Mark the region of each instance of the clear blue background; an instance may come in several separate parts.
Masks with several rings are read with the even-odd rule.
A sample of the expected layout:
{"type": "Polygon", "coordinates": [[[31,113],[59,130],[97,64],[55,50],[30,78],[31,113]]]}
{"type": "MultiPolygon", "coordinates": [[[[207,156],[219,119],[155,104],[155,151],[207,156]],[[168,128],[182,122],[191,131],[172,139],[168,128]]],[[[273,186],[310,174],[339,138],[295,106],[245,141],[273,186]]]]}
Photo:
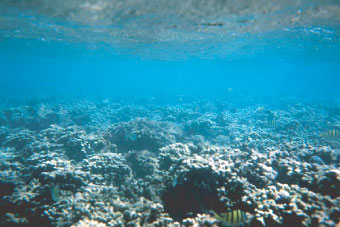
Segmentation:
{"type": "Polygon", "coordinates": [[[224,95],[230,87],[233,93],[263,96],[285,96],[339,98],[340,72],[339,68],[340,62],[335,53],[322,56],[310,56],[308,52],[296,53],[293,48],[290,52],[280,52],[274,47],[267,47],[257,55],[232,57],[223,59],[206,59],[193,58],[182,60],[167,61],[142,59],[134,57],[112,55],[99,49],[91,50],[81,45],[46,42],[33,40],[13,39],[0,42],[0,86],[2,94],[30,94],[34,95],[40,92],[90,95],[97,94],[116,94],[145,95],[181,94],[224,95]]]}

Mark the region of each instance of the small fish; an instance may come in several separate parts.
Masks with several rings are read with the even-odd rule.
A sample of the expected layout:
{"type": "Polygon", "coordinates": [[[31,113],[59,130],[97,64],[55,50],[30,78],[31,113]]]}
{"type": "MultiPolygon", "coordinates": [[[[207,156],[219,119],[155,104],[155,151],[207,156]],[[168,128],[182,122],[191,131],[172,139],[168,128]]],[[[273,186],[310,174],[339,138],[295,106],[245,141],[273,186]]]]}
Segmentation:
{"type": "Polygon", "coordinates": [[[335,129],[331,129],[321,133],[320,136],[327,139],[336,139],[340,138],[340,130],[337,128],[333,128],[335,129]]]}
{"type": "Polygon", "coordinates": [[[55,202],[58,202],[60,199],[60,195],[59,193],[60,189],[60,185],[58,184],[54,185],[53,185],[50,190],[52,200],[55,202]]]}
{"type": "Polygon", "coordinates": [[[179,95],[175,96],[177,97],[179,102],[182,102],[184,97],[184,95],[179,95]]]}
{"type": "Polygon", "coordinates": [[[318,156],[312,156],[311,159],[312,162],[320,165],[325,165],[324,161],[318,156]]]}
{"type": "Polygon", "coordinates": [[[276,120],[274,119],[272,119],[267,122],[272,126],[276,126],[277,124],[276,120]]]}
{"type": "Polygon", "coordinates": [[[276,119],[272,118],[270,119],[268,119],[266,123],[264,125],[267,127],[276,127],[277,126],[277,122],[276,119]]]}
{"type": "Polygon", "coordinates": [[[263,110],[265,109],[264,106],[260,106],[255,109],[259,112],[265,111],[263,110]]]}
{"type": "Polygon", "coordinates": [[[133,141],[135,141],[137,139],[137,135],[136,132],[131,132],[126,134],[126,139],[133,141]]]}
{"type": "Polygon", "coordinates": [[[224,226],[232,227],[236,227],[240,226],[244,224],[246,220],[246,216],[244,211],[240,210],[235,210],[225,213],[217,214],[214,212],[213,211],[215,219],[220,221],[223,225],[224,226]]]}

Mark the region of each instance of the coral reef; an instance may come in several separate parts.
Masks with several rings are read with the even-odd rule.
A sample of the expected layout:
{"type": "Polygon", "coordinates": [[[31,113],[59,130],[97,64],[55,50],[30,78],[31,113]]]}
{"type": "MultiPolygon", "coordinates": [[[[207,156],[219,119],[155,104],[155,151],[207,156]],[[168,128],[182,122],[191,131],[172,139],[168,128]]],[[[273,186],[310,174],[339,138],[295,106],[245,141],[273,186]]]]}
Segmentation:
{"type": "MultiPolygon", "coordinates": [[[[247,218],[245,226],[334,226],[340,222],[340,147],[337,139],[319,137],[319,133],[329,128],[329,121],[333,125],[339,125],[340,120],[333,103],[302,102],[292,99],[282,99],[275,103],[262,105],[250,100],[240,100],[230,103],[230,99],[217,101],[205,100],[185,102],[168,105],[162,104],[153,98],[142,99],[123,97],[112,97],[108,99],[79,100],[75,98],[31,101],[0,104],[0,226],[110,226],[220,226],[219,222],[213,217],[213,212],[223,213],[236,209],[245,210],[247,218]],[[57,200],[52,193],[58,193],[57,200]]],[[[181,99],[190,100],[189,96],[181,99]]]]}

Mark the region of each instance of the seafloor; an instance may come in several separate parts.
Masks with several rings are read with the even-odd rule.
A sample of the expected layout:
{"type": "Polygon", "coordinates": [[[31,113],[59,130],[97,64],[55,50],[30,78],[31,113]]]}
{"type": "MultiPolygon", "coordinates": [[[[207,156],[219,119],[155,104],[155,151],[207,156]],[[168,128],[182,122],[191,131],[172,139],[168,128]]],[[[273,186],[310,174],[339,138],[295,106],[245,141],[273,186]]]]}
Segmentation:
{"type": "Polygon", "coordinates": [[[212,210],[218,213],[239,209],[246,212],[247,220],[244,226],[339,226],[340,212],[340,143],[338,138],[322,137],[320,133],[340,126],[340,102],[332,101],[289,98],[263,99],[256,97],[229,94],[220,98],[207,98],[180,96],[138,98],[125,96],[97,97],[38,97],[22,99],[2,98],[0,105],[0,167],[0,226],[7,226],[218,226],[222,226],[212,216],[212,210]]]}

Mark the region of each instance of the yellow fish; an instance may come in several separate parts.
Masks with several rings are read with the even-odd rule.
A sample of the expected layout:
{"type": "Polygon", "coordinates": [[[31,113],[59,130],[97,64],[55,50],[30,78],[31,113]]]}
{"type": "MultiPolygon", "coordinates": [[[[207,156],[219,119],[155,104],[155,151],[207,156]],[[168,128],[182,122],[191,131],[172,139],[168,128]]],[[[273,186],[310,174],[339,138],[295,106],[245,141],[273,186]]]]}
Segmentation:
{"type": "Polygon", "coordinates": [[[236,227],[240,226],[244,224],[246,220],[246,216],[244,211],[240,210],[234,210],[226,213],[216,214],[214,211],[214,218],[219,221],[224,225],[222,226],[232,227],[236,227]]]}
{"type": "Polygon", "coordinates": [[[274,127],[278,124],[277,123],[275,119],[270,119],[272,120],[268,120],[268,124],[273,127],[274,127]]]}
{"type": "Polygon", "coordinates": [[[277,122],[276,119],[272,118],[274,119],[268,119],[264,124],[265,127],[271,128],[275,128],[277,126],[277,122]]]}
{"type": "Polygon", "coordinates": [[[321,133],[320,136],[328,139],[336,139],[340,138],[340,130],[337,128],[333,128],[335,129],[331,129],[321,133]]]}
{"type": "Polygon", "coordinates": [[[53,185],[50,190],[52,200],[55,202],[58,202],[60,199],[59,190],[60,192],[60,185],[58,184],[54,185],[53,185]]]}

